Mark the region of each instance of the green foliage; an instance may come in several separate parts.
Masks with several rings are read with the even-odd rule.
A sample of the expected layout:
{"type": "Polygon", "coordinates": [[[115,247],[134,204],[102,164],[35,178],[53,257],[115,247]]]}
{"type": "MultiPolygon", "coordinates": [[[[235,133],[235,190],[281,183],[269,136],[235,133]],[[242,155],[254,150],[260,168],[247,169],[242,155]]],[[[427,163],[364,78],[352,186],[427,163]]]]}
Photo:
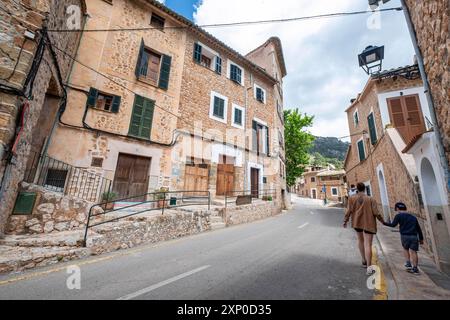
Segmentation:
{"type": "Polygon", "coordinates": [[[317,152],[315,152],[311,154],[311,160],[310,164],[314,166],[318,166],[325,167],[329,164],[335,166],[336,170],[340,170],[343,169],[343,161],[340,160],[336,158],[331,158],[325,157],[321,154],[317,152]]]}
{"type": "Polygon", "coordinates": [[[344,161],[349,144],[348,142],[344,142],[334,137],[315,137],[314,142],[310,150],[310,155],[317,153],[321,155],[325,158],[332,159],[337,159],[341,161],[344,161]]]}
{"type": "Polygon", "coordinates": [[[291,186],[295,185],[296,179],[302,175],[306,167],[309,163],[310,159],[308,152],[310,149],[314,140],[314,136],[307,131],[307,128],[312,126],[314,117],[306,114],[301,114],[298,109],[293,110],[284,110],[285,130],[286,160],[286,175],[287,185],[291,186]]]}

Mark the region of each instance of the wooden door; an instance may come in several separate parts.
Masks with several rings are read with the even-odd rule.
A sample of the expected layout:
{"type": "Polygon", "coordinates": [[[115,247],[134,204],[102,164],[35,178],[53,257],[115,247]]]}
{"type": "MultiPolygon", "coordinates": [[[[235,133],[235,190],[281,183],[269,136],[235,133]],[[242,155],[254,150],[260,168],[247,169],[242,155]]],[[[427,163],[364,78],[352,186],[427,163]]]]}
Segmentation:
{"type": "Polygon", "coordinates": [[[314,188],[312,191],[312,198],[315,199],[317,198],[317,193],[315,192],[317,192],[314,188]]]}
{"type": "Polygon", "coordinates": [[[388,105],[390,117],[393,127],[396,128],[406,144],[410,142],[417,135],[425,131],[425,125],[418,95],[410,95],[401,97],[388,99],[388,105]]]}
{"type": "Polygon", "coordinates": [[[228,195],[233,196],[233,193],[232,193],[234,185],[234,165],[232,164],[218,164],[217,172],[216,195],[221,196],[228,195]]]}
{"type": "MultiPolygon", "coordinates": [[[[151,158],[148,158],[125,154],[119,154],[113,186],[113,192],[117,194],[118,199],[144,195],[148,192],[149,172],[151,158]]],[[[129,201],[144,201],[146,197],[135,197],[129,201]]]]}
{"type": "Polygon", "coordinates": [[[209,171],[207,165],[196,165],[192,166],[187,164],[185,171],[185,185],[184,189],[187,191],[195,191],[193,192],[186,192],[184,197],[195,196],[207,196],[206,192],[208,191],[209,171]]]}
{"type": "Polygon", "coordinates": [[[251,168],[251,193],[253,198],[258,198],[259,196],[259,169],[253,168],[251,168]]]}

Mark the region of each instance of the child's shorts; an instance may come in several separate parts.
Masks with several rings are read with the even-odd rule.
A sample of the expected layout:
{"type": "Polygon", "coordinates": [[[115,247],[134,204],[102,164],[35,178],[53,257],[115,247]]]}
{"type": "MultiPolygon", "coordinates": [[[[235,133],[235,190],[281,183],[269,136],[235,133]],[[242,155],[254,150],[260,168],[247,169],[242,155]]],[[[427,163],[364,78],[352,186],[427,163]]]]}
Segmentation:
{"type": "Polygon", "coordinates": [[[404,249],[407,250],[419,251],[419,240],[417,236],[415,235],[401,235],[401,242],[404,249]]]}

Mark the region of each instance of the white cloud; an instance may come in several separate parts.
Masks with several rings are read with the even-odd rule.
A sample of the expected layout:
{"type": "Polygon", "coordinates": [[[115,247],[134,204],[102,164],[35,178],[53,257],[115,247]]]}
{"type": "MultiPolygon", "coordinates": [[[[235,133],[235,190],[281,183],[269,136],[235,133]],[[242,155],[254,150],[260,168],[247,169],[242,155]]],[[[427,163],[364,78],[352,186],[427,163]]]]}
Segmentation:
{"type": "MultiPolygon", "coordinates": [[[[315,123],[312,132],[317,135],[326,136],[346,136],[348,132],[345,110],[349,104],[349,100],[357,95],[364,87],[367,77],[357,64],[357,55],[368,45],[386,45],[386,54],[385,65],[390,68],[411,63],[413,53],[402,12],[388,12],[381,15],[381,30],[372,30],[367,27],[369,15],[310,20],[298,22],[263,24],[258,25],[220,28],[212,28],[206,29],[244,55],[267,40],[270,36],[279,36],[282,42],[288,71],[284,84],[285,107],[299,107],[301,111],[315,116],[315,123]]],[[[341,0],[337,1],[321,0],[226,0],[203,0],[196,8],[194,19],[198,25],[243,21],[250,21],[297,17],[339,12],[358,11],[368,9],[367,0],[341,0]]],[[[392,0],[388,6],[399,6],[399,0],[392,0]]]]}
{"type": "Polygon", "coordinates": [[[155,0],[163,4],[165,4],[165,1],[167,0],[155,0]]]}

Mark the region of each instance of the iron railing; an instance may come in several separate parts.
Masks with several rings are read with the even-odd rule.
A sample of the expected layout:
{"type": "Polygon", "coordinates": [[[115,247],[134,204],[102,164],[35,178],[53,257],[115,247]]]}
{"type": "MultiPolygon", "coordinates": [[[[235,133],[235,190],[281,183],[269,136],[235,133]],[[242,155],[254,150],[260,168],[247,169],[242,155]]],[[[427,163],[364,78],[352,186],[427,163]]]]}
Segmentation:
{"type": "Polygon", "coordinates": [[[251,197],[251,201],[253,201],[253,199],[261,199],[267,201],[272,201],[277,199],[277,189],[265,189],[261,190],[257,189],[259,190],[239,190],[229,191],[225,193],[225,208],[227,208],[228,204],[235,203],[236,203],[237,198],[241,196],[246,196],[251,197]]]}
{"type": "Polygon", "coordinates": [[[76,167],[61,161],[57,160],[46,155],[41,155],[33,152],[29,159],[29,164],[25,173],[25,182],[31,183],[42,186],[47,189],[56,192],[86,200],[92,202],[96,202],[100,201],[105,193],[110,193],[112,189],[112,180],[106,178],[85,168],[76,167]]]}
{"type": "Polygon", "coordinates": [[[210,211],[211,205],[211,195],[210,191],[168,191],[154,192],[136,196],[98,203],[92,206],[89,211],[85,229],[83,244],[85,248],[87,244],[88,229],[101,225],[114,222],[140,214],[155,211],[161,211],[161,214],[164,215],[165,210],[175,208],[197,205],[206,205],[210,211]],[[114,213],[123,215],[103,221],[91,223],[91,219],[109,214],[114,214],[114,213]],[[95,208],[103,209],[97,213],[93,212],[95,208]],[[118,203],[125,205],[118,208],[115,208],[118,203]],[[129,209],[137,211],[129,213],[129,209]]]}

